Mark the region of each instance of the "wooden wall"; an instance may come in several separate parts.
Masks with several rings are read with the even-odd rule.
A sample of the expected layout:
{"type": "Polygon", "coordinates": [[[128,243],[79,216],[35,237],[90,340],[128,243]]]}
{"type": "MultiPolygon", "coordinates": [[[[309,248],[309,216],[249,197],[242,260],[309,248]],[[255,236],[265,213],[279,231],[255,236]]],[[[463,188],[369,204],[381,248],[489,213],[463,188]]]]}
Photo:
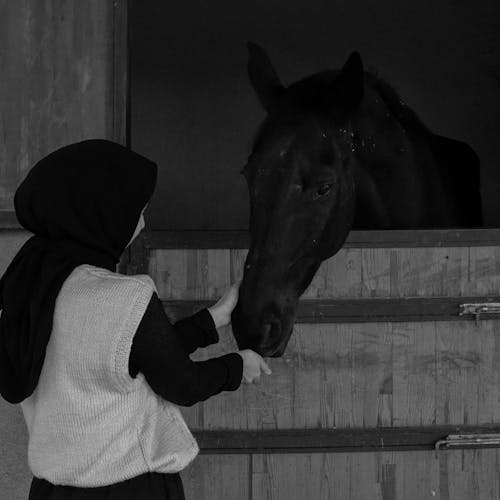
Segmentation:
{"type": "MultiPolygon", "coordinates": [[[[125,142],[125,14],[126,0],[82,0],[71,2],[60,0],[26,0],[14,1],[0,0],[0,276],[29,233],[13,229],[17,225],[13,212],[13,197],[16,187],[36,161],[51,151],[65,144],[89,138],[107,138],[125,142]]],[[[0,497],[10,500],[26,499],[32,476],[27,466],[27,433],[20,407],[9,405],[0,398],[0,497]]]]}
{"type": "MultiPolygon", "coordinates": [[[[477,322],[471,321],[443,321],[316,324],[297,324],[285,354],[282,358],[271,360],[273,375],[263,385],[243,387],[241,391],[217,397],[186,411],[191,427],[206,429],[244,429],[397,426],[452,424],[482,424],[500,421],[500,340],[496,334],[498,323],[495,319],[477,322]]],[[[302,298],[374,297],[469,296],[500,295],[500,260],[497,247],[457,247],[453,248],[362,248],[342,249],[337,255],[323,263],[302,298]]],[[[246,250],[188,249],[184,250],[156,250],[151,253],[148,272],[157,284],[160,297],[166,301],[182,299],[218,298],[229,285],[241,276],[246,250]]],[[[221,331],[221,343],[194,354],[201,360],[238,348],[228,327],[221,331]]]]}
{"type": "MultiPolygon", "coordinates": [[[[263,376],[260,385],[242,385],[238,391],[218,395],[193,407],[182,409],[190,428],[196,431],[295,429],[374,429],[380,427],[429,427],[448,424],[465,425],[493,424],[500,421],[500,343],[497,320],[370,322],[369,316],[363,323],[297,324],[283,358],[269,360],[273,371],[272,376],[263,376]]],[[[431,451],[379,451],[355,453],[254,453],[202,455],[184,474],[189,498],[220,499],[244,498],[303,499],[363,499],[399,500],[433,498],[460,500],[498,498],[500,485],[497,449],[442,451],[438,457],[431,451]]],[[[334,257],[324,262],[302,298],[310,300],[402,298],[478,297],[500,295],[500,258],[498,246],[473,246],[402,248],[344,248],[334,257]]],[[[241,278],[246,249],[158,249],[149,250],[148,269],[169,312],[171,302],[218,298],[231,283],[241,278]]],[[[201,360],[238,349],[229,328],[220,329],[221,342],[195,353],[192,358],[201,360]]]]}
{"type": "Polygon", "coordinates": [[[49,152],[68,143],[88,138],[120,138],[114,130],[119,119],[115,110],[114,52],[116,47],[126,48],[115,36],[114,29],[115,13],[113,3],[120,9],[123,1],[84,0],[77,2],[50,0],[24,0],[16,2],[0,1],[0,72],[3,76],[0,80],[0,210],[11,210],[14,191],[34,163],[49,152]]]}
{"type": "Polygon", "coordinates": [[[197,458],[193,465],[181,473],[187,500],[233,499],[244,500],[422,500],[496,500],[500,495],[500,472],[499,468],[500,452],[494,449],[486,450],[449,451],[438,458],[431,452],[391,452],[365,453],[257,455],[203,455],[197,458]]]}

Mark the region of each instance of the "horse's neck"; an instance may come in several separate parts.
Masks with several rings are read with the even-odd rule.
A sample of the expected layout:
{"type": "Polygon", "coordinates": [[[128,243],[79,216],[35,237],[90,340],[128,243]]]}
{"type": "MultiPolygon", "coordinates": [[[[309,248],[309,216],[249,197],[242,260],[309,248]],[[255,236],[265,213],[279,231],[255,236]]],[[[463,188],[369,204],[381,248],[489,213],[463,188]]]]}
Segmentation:
{"type": "Polygon", "coordinates": [[[422,137],[417,138],[408,131],[391,115],[384,111],[388,116],[381,117],[374,114],[373,120],[366,119],[367,115],[352,124],[354,165],[357,198],[356,211],[353,225],[353,229],[421,227],[436,225],[445,225],[450,220],[449,208],[444,201],[445,193],[440,176],[439,169],[429,145],[422,137]]]}

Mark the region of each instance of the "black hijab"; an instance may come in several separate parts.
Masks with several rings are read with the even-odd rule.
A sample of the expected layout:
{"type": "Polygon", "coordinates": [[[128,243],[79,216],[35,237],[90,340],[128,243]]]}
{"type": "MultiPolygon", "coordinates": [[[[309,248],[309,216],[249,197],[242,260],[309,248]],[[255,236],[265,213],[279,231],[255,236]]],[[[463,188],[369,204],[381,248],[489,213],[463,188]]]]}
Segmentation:
{"type": "Polygon", "coordinates": [[[57,296],[65,280],[76,266],[86,263],[114,271],[121,255],[134,233],[142,211],[152,195],[156,184],[157,168],[156,164],[116,143],[104,140],[88,140],[61,148],[45,157],[32,168],[15,193],[14,202],[17,217],[21,225],[35,234],[22,247],[12,261],[0,281],[0,393],[9,403],[18,403],[32,394],[38,382],[52,328],[53,313],[57,296]]]}

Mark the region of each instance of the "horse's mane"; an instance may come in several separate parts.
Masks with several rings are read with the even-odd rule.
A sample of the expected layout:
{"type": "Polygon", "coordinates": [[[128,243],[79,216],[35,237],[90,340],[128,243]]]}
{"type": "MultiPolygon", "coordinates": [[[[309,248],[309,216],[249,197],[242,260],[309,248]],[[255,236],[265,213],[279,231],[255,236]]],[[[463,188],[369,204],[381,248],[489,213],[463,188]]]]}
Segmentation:
{"type": "MultiPolygon", "coordinates": [[[[408,131],[420,136],[431,134],[431,130],[426,126],[414,110],[409,107],[391,85],[386,81],[380,77],[376,71],[365,71],[365,84],[371,86],[378,94],[396,120],[408,131]]],[[[293,87],[299,88],[301,92],[308,92],[315,96],[319,89],[324,89],[328,83],[333,81],[339,74],[339,70],[326,70],[306,77],[292,84],[293,87]]],[[[263,131],[270,120],[267,117],[258,127],[250,143],[251,150],[253,149],[261,136],[263,131]]]]}
{"type": "Polygon", "coordinates": [[[428,127],[423,122],[414,110],[409,107],[391,85],[377,75],[370,72],[365,72],[367,80],[373,87],[376,90],[387,106],[389,110],[405,129],[418,134],[424,134],[424,135],[432,133],[428,127]]]}

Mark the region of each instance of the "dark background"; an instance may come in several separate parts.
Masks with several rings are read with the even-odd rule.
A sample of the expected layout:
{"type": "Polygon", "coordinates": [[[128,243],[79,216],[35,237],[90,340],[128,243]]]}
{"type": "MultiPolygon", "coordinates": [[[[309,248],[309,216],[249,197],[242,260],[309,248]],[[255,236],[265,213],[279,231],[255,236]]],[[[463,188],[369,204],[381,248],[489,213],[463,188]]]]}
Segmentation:
{"type": "Polygon", "coordinates": [[[131,113],[130,129],[132,148],[156,161],[159,166],[158,186],[147,213],[147,225],[151,229],[246,229],[248,221],[248,200],[246,184],[239,172],[249,153],[249,145],[256,127],[264,115],[248,82],[246,70],[247,57],[246,40],[252,40],[265,47],[284,84],[323,69],[340,67],[353,49],[360,51],[366,69],[377,70],[436,133],[468,142],[480,156],[485,226],[500,226],[500,2],[496,0],[375,1],[263,0],[244,2],[226,0],[211,2],[197,0],[181,2],[136,0],[131,2],[130,29],[131,113]]]}

